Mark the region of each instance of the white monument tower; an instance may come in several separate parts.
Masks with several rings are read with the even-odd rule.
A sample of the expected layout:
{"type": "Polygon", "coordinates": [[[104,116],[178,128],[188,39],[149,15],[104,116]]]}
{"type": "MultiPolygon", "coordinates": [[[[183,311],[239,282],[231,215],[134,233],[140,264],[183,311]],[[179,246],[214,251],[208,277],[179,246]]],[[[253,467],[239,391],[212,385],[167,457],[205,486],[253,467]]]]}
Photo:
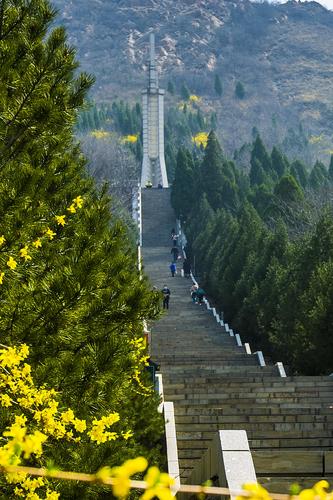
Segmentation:
{"type": "Polygon", "coordinates": [[[155,48],[155,39],[154,34],[150,34],[150,50],[149,73],[149,81],[148,88],[142,92],[143,126],[143,157],[141,179],[141,187],[145,187],[146,185],[151,183],[154,188],[160,185],[164,188],[168,188],[168,183],[166,169],[164,151],[164,90],[158,88],[158,74],[156,65],[155,48]]]}

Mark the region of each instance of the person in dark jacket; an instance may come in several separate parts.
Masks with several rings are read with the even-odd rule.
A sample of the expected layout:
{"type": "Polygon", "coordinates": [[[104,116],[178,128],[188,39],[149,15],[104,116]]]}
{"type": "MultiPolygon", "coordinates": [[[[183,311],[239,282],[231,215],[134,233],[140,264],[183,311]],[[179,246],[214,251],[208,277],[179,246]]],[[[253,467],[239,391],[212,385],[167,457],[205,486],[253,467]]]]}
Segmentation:
{"type": "Polygon", "coordinates": [[[190,262],[186,259],[184,259],[183,266],[184,276],[187,278],[191,277],[190,276],[191,271],[191,267],[190,262]]]}
{"type": "Polygon", "coordinates": [[[201,306],[203,302],[203,300],[206,294],[204,290],[200,287],[199,287],[196,293],[198,301],[198,302],[201,306]]]}
{"type": "Polygon", "coordinates": [[[172,247],[171,252],[169,253],[171,253],[173,258],[173,262],[176,262],[178,258],[179,252],[178,248],[176,247],[172,247]]]}
{"type": "Polygon", "coordinates": [[[163,309],[169,309],[169,301],[171,293],[169,287],[168,289],[167,285],[164,285],[163,290],[162,288],[163,300],[163,309]]]}

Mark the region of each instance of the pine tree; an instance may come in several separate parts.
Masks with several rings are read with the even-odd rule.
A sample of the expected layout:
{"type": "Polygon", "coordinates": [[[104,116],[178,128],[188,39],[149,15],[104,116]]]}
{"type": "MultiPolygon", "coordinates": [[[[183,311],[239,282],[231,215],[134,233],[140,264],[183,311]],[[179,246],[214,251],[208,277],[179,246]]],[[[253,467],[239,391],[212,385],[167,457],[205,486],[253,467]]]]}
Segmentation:
{"type": "Polygon", "coordinates": [[[202,189],[206,194],[208,202],[214,209],[222,206],[222,197],[223,171],[222,173],[223,165],[223,155],[221,147],[214,132],[210,132],[204,157],[201,168],[201,181],[202,189]]]}
{"type": "Polygon", "coordinates": [[[194,176],[194,167],[192,155],[189,151],[183,148],[180,148],[177,155],[177,159],[174,182],[173,181],[171,196],[171,201],[176,213],[177,217],[186,218],[190,213],[194,205],[195,201],[194,176]]]}
{"type": "Polygon", "coordinates": [[[190,94],[190,92],[186,84],[187,83],[183,83],[181,87],[181,96],[185,101],[189,100],[190,94]]]}
{"type": "Polygon", "coordinates": [[[245,95],[245,90],[244,85],[240,82],[239,81],[236,83],[235,90],[235,96],[239,99],[244,99],[245,95]]]}
{"type": "Polygon", "coordinates": [[[218,96],[222,96],[223,90],[222,83],[220,78],[218,74],[216,74],[214,78],[214,89],[216,93],[218,96]]]}
{"type": "MultiPolygon", "coordinates": [[[[132,247],[123,224],[111,216],[109,199],[105,191],[98,192],[92,180],[87,177],[83,158],[73,138],[72,131],[78,111],[93,80],[88,74],[74,76],[77,66],[72,48],[68,46],[64,29],[55,27],[46,38],[47,29],[54,23],[55,12],[45,0],[28,3],[23,0],[7,4],[2,12],[2,42],[7,48],[1,55],[0,109],[4,118],[0,124],[0,204],[1,230],[6,239],[1,249],[0,268],[5,274],[0,290],[2,306],[1,320],[2,342],[10,346],[26,341],[30,347],[29,362],[33,367],[37,383],[44,383],[60,392],[62,405],[70,406],[79,417],[91,419],[119,410],[122,419],[119,423],[119,431],[131,428],[138,434],[128,442],[105,443],[101,448],[88,442],[74,443],[49,443],[45,456],[60,467],[93,472],[103,463],[110,465],[138,452],[158,458],[158,452],[153,451],[161,429],[154,396],[145,398],[137,393],[138,387],[133,380],[135,349],[131,341],[142,337],[142,319],[156,316],[158,297],[150,291],[148,283],[138,275],[135,251],[132,247]],[[20,249],[27,244],[33,260],[25,263],[19,258],[20,249]],[[9,255],[14,256],[19,263],[17,272],[11,272],[6,263],[9,255]],[[133,413],[133,407],[142,408],[148,430],[139,430],[144,416],[133,413]],[[78,195],[83,197],[84,205],[81,210],[76,209],[71,200],[78,195]],[[31,243],[42,235],[42,247],[36,250],[31,243]],[[45,235],[48,225],[55,233],[52,240],[45,235]],[[55,216],[64,216],[65,227],[56,222],[55,216]]],[[[84,498],[88,488],[63,483],[62,488],[67,498],[84,498]]],[[[7,416],[1,413],[0,427],[3,432],[7,416]]],[[[93,496],[99,499],[97,490],[93,496]]]]}
{"type": "Polygon", "coordinates": [[[253,144],[253,148],[251,154],[251,158],[250,162],[251,164],[251,168],[253,165],[255,160],[257,160],[258,161],[265,172],[270,175],[271,173],[272,168],[271,159],[259,135],[258,134],[253,144]]]}
{"type": "Polygon", "coordinates": [[[169,81],[167,87],[168,92],[172,95],[176,94],[175,93],[175,89],[174,85],[172,81],[169,81]]]}
{"type": "Polygon", "coordinates": [[[289,175],[284,175],[280,180],[276,186],[275,185],[274,194],[282,200],[287,203],[300,201],[303,197],[302,190],[297,182],[293,176],[289,175]]]}
{"type": "Polygon", "coordinates": [[[328,172],[328,176],[331,183],[333,182],[333,155],[331,155],[329,167],[328,172]]]}
{"type": "Polygon", "coordinates": [[[272,150],[271,157],[272,170],[276,173],[278,178],[280,178],[285,174],[288,169],[288,162],[278,149],[274,146],[272,150]]]}
{"type": "Polygon", "coordinates": [[[291,171],[291,173],[301,186],[304,188],[307,186],[308,182],[308,174],[305,166],[304,163],[299,160],[295,160],[291,165],[290,173],[291,171]]]}
{"type": "Polygon", "coordinates": [[[328,173],[325,167],[322,162],[318,161],[317,160],[310,174],[309,179],[309,183],[310,187],[314,189],[318,189],[319,187],[323,186],[328,179],[328,173]]]}

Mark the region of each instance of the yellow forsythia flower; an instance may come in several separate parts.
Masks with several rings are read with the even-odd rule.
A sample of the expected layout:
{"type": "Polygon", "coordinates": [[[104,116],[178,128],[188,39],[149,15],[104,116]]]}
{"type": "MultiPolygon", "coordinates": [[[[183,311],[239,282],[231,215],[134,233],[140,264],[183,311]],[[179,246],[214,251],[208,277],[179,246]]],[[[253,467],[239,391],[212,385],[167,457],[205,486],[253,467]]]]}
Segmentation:
{"type": "Polygon", "coordinates": [[[46,493],[46,500],[58,500],[60,497],[60,493],[55,492],[48,489],[46,493]]]}
{"type": "Polygon", "coordinates": [[[73,201],[73,202],[76,206],[76,208],[82,208],[83,204],[83,197],[79,195],[71,201],[73,201]]]}
{"type": "Polygon", "coordinates": [[[0,237],[0,246],[2,246],[6,241],[5,237],[2,235],[0,237]]]}
{"type": "Polygon", "coordinates": [[[128,460],[121,466],[112,468],[110,474],[114,479],[114,483],[112,487],[112,491],[114,495],[118,498],[123,498],[127,496],[129,492],[130,488],[130,478],[134,473],[142,472],[146,469],[148,464],[147,460],[143,457],[138,457],[134,459],[128,460]]]}
{"type": "MultiPolygon", "coordinates": [[[[251,499],[256,500],[269,500],[271,499],[270,495],[267,490],[257,483],[247,483],[242,486],[243,490],[249,492],[250,496],[251,499]]],[[[237,496],[235,500],[243,500],[248,497],[237,496]]]]}
{"type": "Polygon", "coordinates": [[[67,208],[67,212],[68,211],[73,214],[74,213],[76,213],[76,209],[74,203],[70,205],[71,206],[67,208]]]}
{"type": "Polygon", "coordinates": [[[174,496],[170,490],[170,486],[174,484],[174,480],[166,473],[162,472],[155,466],[149,468],[146,475],[144,479],[147,484],[147,488],[141,498],[143,500],[150,500],[156,497],[162,500],[173,500],[174,496]]]}
{"type": "Polygon", "coordinates": [[[3,281],[5,274],[4,272],[0,272],[0,284],[3,284],[3,281]]]}
{"type": "Polygon", "coordinates": [[[37,250],[39,248],[42,247],[42,244],[40,239],[35,240],[32,244],[37,250]]]}
{"type": "Polygon", "coordinates": [[[0,397],[0,405],[6,407],[12,406],[11,398],[7,395],[9,394],[2,394],[0,397]]]}
{"type": "Polygon", "coordinates": [[[55,235],[57,234],[54,232],[49,228],[47,228],[46,232],[45,230],[46,237],[47,235],[49,239],[52,240],[53,240],[55,235]]]}
{"type": "Polygon", "coordinates": [[[129,430],[127,431],[123,433],[122,434],[122,438],[123,436],[124,440],[128,440],[131,437],[133,437],[133,432],[129,430]]]}
{"type": "Polygon", "coordinates": [[[131,143],[133,144],[137,142],[138,138],[138,134],[134,135],[135,134],[131,134],[127,135],[122,138],[122,142],[125,143],[131,143]]]}
{"type": "Polygon", "coordinates": [[[28,253],[28,246],[26,246],[21,249],[20,250],[20,257],[24,259],[26,261],[31,260],[32,258],[28,253]]]}
{"type": "Polygon", "coordinates": [[[8,262],[7,260],[7,265],[10,269],[14,270],[17,266],[17,262],[13,259],[14,258],[10,256],[8,262]]]}
{"type": "Polygon", "coordinates": [[[64,226],[66,223],[65,221],[66,215],[59,215],[54,217],[56,218],[55,219],[58,225],[64,226]]]}
{"type": "Polygon", "coordinates": [[[94,130],[90,132],[90,135],[98,139],[103,139],[108,138],[111,134],[110,132],[102,130],[94,130]]]}
{"type": "Polygon", "coordinates": [[[198,102],[202,99],[198,96],[193,94],[194,95],[190,95],[189,100],[192,102],[198,102]]]}
{"type": "Polygon", "coordinates": [[[199,133],[192,137],[192,142],[194,142],[198,148],[199,147],[202,145],[205,149],[206,148],[208,140],[208,133],[204,132],[199,132],[199,133]]]}
{"type": "Polygon", "coordinates": [[[107,466],[105,466],[100,469],[99,469],[95,475],[96,479],[102,482],[106,482],[111,476],[111,468],[107,466]]]}

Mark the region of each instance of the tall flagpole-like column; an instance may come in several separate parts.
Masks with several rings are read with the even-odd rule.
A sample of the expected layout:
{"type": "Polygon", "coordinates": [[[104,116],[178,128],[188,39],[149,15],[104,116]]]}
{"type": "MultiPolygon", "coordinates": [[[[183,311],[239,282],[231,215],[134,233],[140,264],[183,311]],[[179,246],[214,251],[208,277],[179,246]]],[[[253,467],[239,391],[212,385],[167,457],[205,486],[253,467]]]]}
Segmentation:
{"type": "Polygon", "coordinates": [[[155,44],[155,39],[154,34],[150,34],[150,50],[149,77],[148,88],[142,92],[143,128],[143,157],[141,179],[141,186],[144,187],[151,184],[154,188],[160,186],[167,188],[168,184],[165,161],[164,148],[164,90],[160,89],[158,83],[158,74],[156,65],[155,44]]]}

